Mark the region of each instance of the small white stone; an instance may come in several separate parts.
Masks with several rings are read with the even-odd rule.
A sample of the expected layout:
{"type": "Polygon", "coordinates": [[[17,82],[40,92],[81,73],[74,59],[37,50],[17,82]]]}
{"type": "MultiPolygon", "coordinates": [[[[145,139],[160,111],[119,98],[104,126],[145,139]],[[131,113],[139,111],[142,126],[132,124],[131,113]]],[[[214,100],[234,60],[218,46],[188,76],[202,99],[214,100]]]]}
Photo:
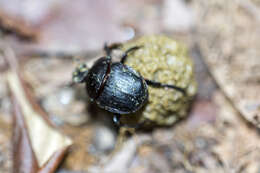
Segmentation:
{"type": "Polygon", "coordinates": [[[93,144],[95,149],[97,153],[102,153],[107,152],[113,149],[115,144],[116,139],[115,135],[113,131],[107,127],[103,126],[99,126],[101,127],[97,127],[93,141],[93,144]]]}

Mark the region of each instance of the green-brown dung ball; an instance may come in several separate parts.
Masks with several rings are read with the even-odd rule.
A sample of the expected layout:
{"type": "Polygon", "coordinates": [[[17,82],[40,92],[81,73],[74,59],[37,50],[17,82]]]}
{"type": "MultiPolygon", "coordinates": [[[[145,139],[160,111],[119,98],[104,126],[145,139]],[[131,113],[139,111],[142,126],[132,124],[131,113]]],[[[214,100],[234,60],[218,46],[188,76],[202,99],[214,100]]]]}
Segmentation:
{"type": "Polygon", "coordinates": [[[152,80],[166,84],[171,84],[185,89],[186,94],[171,88],[157,88],[150,86],[148,87],[149,97],[147,104],[139,111],[131,115],[122,116],[122,121],[126,123],[136,123],[146,121],[145,125],[151,126],[152,125],[171,125],[181,118],[187,116],[189,107],[193,98],[196,93],[197,87],[194,77],[194,71],[192,62],[188,55],[187,49],[181,44],[165,36],[145,36],[138,39],[125,43],[122,47],[123,51],[135,46],[141,46],[141,48],[130,53],[125,64],[133,68],[138,72],[146,79],[152,80]]]}

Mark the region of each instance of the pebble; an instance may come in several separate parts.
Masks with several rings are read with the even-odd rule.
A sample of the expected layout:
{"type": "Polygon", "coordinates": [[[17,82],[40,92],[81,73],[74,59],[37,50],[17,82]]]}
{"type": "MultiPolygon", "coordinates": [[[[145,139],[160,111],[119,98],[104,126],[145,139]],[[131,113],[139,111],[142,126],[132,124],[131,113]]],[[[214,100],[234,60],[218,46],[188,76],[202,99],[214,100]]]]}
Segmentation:
{"type": "Polygon", "coordinates": [[[100,126],[96,128],[94,136],[92,148],[92,152],[97,152],[95,153],[101,154],[106,153],[110,151],[115,148],[114,147],[116,142],[116,136],[114,132],[109,128],[104,126],[100,126]]]}

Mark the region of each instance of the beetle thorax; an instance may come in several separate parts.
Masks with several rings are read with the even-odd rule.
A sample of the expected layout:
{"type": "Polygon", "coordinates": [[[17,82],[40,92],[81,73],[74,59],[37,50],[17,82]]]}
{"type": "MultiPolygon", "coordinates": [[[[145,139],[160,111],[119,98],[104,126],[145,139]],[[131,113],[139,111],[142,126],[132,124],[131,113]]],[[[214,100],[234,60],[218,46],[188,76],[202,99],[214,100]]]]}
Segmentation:
{"type": "Polygon", "coordinates": [[[86,79],[86,87],[88,94],[89,95],[91,99],[97,99],[100,94],[103,87],[104,87],[105,81],[107,79],[110,69],[111,61],[110,59],[106,57],[102,57],[96,61],[89,71],[87,76],[86,79]]]}

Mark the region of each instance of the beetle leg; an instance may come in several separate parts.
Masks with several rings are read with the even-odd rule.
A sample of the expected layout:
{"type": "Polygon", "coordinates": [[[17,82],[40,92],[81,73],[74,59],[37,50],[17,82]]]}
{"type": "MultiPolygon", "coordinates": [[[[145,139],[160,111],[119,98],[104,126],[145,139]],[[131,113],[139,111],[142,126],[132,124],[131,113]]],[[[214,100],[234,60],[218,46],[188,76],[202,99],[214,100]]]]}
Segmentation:
{"type": "Polygon", "coordinates": [[[139,128],[142,124],[143,126],[144,122],[136,124],[136,125],[122,124],[120,120],[121,116],[120,114],[114,114],[113,119],[114,123],[118,126],[120,127],[133,128],[139,128]]]}
{"type": "Polygon", "coordinates": [[[154,81],[146,79],[145,78],[146,83],[151,86],[156,87],[158,87],[171,88],[181,92],[184,94],[186,94],[186,93],[185,89],[172,85],[167,84],[163,84],[159,82],[154,81]]]}
{"type": "Polygon", "coordinates": [[[104,45],[104,48],[103,48],[107,56],[111,57],[111,54],[114,49],[117,49],[123,44],[119,43],[114,43],[108,46],[106,42],[104,45]]]}
{"type": "Polygon", "coordinates": [[[134,51],[142,47],[143,46],[135,46],[133,47],[132,47],[125,51],[122,56],[120,62],[124,64],[125,61],[129,53],[134,51]]]}

